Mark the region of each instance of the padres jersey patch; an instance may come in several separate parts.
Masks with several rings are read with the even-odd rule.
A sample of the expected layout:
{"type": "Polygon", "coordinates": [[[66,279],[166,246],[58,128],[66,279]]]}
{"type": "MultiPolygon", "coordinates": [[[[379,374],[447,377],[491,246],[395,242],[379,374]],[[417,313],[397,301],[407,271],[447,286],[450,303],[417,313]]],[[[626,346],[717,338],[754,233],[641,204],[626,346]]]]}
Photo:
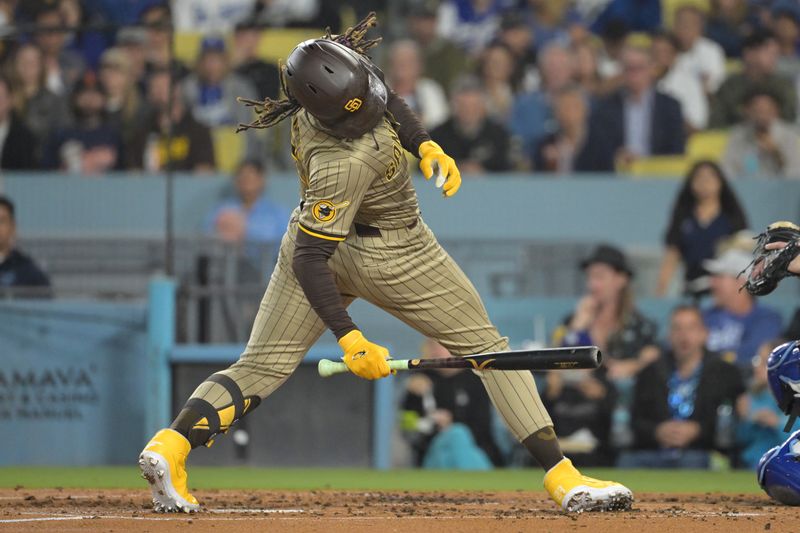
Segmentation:
{"type": "Polygon", "coordinates": [[[346,201],[335,204],[328,200],[322,200],[314,203],[312,207],[312,214],[315,219],[320,222],[330,222],[334,220],[337,214],[337,210],[348,206],[350,202],[346,201]]]}

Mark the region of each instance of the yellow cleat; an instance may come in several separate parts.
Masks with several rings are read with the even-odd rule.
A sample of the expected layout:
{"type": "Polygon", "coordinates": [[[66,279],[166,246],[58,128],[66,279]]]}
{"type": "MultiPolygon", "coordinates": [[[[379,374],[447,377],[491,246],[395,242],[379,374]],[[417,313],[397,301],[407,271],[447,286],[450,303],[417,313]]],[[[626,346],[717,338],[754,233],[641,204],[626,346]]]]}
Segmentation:
{"type": "Polygon", "coordinates": [[[547,472],[544,479],[544,485],[551,498],[567,512],[602,511],[622,511],[631,509],[633,501],[633,495],[631,491],[621,484],[615,482],[603,481],[584,476],[574,467],[569,459],[565,458],[547,472]]]}
{"type": "Polygon", "coordinates": [[[162,429],[153,437],[141,453],[138,462],[143,478],[147,480],[152,491],[154,508],[155,512],[183,512],[190,513],[199,510],[199,503],[189,492],[187,486],[188,478],[185,467],[185,462],[191,447],[187,439],[179,433],[171,429],[162,429]]]}

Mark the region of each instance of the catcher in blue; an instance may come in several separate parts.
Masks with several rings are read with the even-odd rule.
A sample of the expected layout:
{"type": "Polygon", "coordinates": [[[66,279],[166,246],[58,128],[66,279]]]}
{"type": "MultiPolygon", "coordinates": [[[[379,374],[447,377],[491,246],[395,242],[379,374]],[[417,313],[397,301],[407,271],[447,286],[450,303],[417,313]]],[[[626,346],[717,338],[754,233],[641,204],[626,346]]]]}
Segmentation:
{"type": "MultiPolygon", "coordinates": [[[[774,447],[764,454],[758,463],[757,474],[759,484],[768,495],[777,501],[789,505],[800,505],[800,431],[795,431],[782,445],[774,447]]],[[[784,430],[790,431],[800,411],[800,341],[790,341],[774,349],[767,362],[768,382],[772,393],[782,411],[790,417],[784,430]]]]}
{"type": "MultiPolygon", "coordinates": [[[[757,238],[753,261],[743,274],[747,276],[743,288],[755,296],[770,294],[785,277],[800,275],[800,227],[790,222],[780,221],[769,225],[757,238]]],[[[796,431],[782,445],[774,447],[764,454],[758,463],[757,476],[759,484],[766,493],[775,500],[788,505],[800,505],[800,431],[796,431]]],[[[800,413],[800,341],[794,340],[774,348],[767,362],[768,385],[780,409],[789,416],[784,431],[790,432],[800,413]]]]}
{"type": "MultiPolygon", "coordinates": [[[[508,339],[497,332],[472,284],[439,244],[422,218],[403,149],[420,156],[423,175],[430,179],[438,168],[437,182],[446,198],[454,195],[462,182],[454,161],[433,141],[404,101],[385,85],[382,74],[364,53],[378,41],[363,38],[375,21],[374,13],[342,35],[304,41],[291,52],[281,72],[285,99],[244,102],[256,110],[256,120],[242,128],[263,128],[292,117],[292,151],[300,178],[301,204],[292,215],[281,244],[279,256],[246,347],[236,363],[201,382],[169,428],[158,431],[139,456],[141,472],[150,485],[156,511],[195,511],[200,505],[187,489],[186,457],[194,447],[205,446],[256,407],[287,380],[326,328],[336,336],[348,369],[361,378],[377,379],[389,376],[388,349],[366,339],[347,313],[347,305],[359,297],[389,312],[425,336],[435,339],[456,356],[508,350],[508,339]]],[[[625,510],[633,503],[632,491],[618,483],[585,477],[564,457],[549,416],[542,403],[530,371],[479,372],[489,396],[509,428],[545,471],[544,486],[554,501],[567,512],[625,510]]]]}
{"type": "Polygon", "coordinates": [[[800,429],[794,433],[781,445],[771,449],[760,459],[757,470],[757,477],[760,486],[770,497],[779,502],[788,505],[796,506],[800,505],[800,429]]]}

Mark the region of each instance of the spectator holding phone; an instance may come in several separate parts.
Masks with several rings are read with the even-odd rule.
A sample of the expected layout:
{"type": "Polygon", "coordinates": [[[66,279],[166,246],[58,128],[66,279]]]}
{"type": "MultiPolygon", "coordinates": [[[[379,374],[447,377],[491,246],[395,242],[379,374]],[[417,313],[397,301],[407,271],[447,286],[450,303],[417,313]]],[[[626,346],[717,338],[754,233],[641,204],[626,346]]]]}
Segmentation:
{"type": "Polygon", "coordinates": [[[800,179],[800,135],[792,125],[780,119],[780,98],[768,87],[754,87],[748,94],[745,101],[745,121],[732,129],[723,158],[723,165],[730,176],[755,178],[759,177],[800,179]]]}

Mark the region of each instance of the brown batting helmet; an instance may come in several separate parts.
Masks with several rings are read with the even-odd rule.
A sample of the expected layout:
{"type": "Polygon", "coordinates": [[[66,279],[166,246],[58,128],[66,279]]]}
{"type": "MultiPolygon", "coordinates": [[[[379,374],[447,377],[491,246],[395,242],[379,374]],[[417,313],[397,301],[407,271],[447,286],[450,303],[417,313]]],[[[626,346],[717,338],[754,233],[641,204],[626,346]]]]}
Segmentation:
{"type": "Polygon", "coordinates": [[[285,70],[286,87],[289,95],[313,116],[333,135],[343,138],[357,138],[371,130],[378,124],[386,109],[387,101],[387,90],[376,69],[358,53],[336,42],[326,39],[311,39],[297,45],[287,58],[285,70]]]}

